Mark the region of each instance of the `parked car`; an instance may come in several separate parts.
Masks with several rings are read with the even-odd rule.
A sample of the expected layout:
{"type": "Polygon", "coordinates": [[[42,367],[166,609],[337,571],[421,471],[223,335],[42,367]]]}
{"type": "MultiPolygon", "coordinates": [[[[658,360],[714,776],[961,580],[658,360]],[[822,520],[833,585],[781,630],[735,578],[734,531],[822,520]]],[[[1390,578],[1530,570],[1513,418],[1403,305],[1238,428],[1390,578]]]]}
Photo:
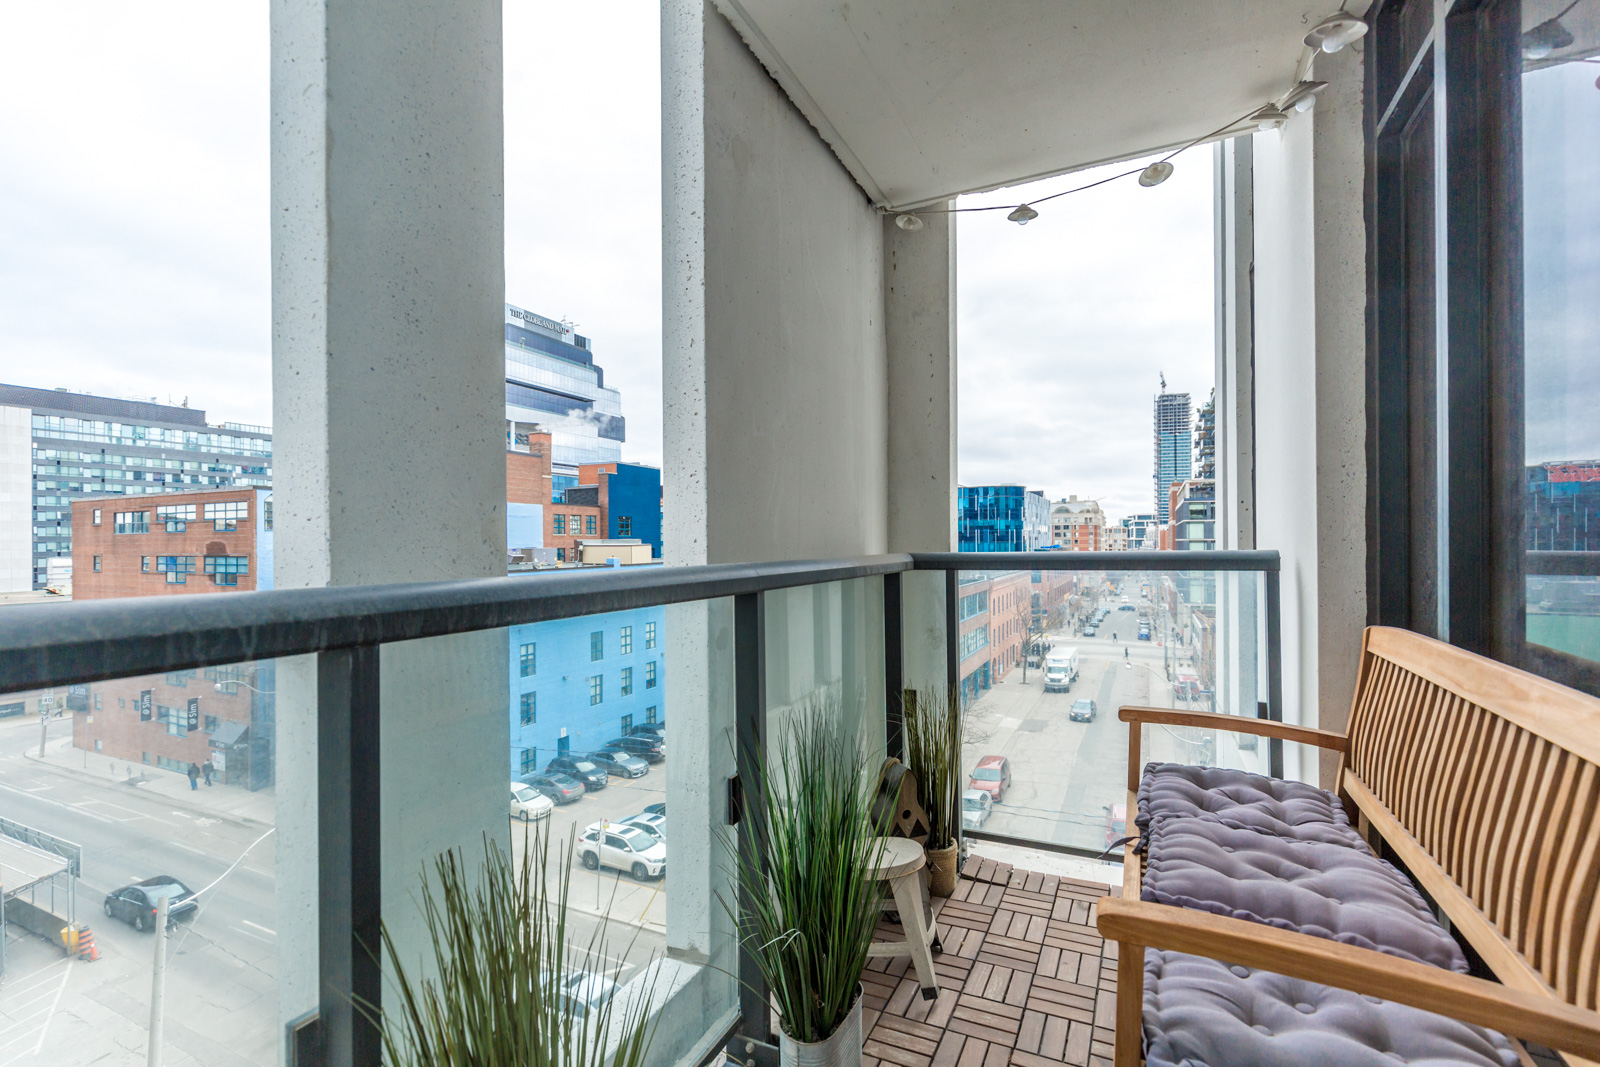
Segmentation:
{"type": "Polygon", "coordinates": [[[621,820],[625,824],[640,826],[662,840],[666,840],[665,829],[666,818],[664,814],[657,814],[645,812],[621,820]]]}
{"type": "Polygon", "coordinates": [[[661,762],[664,758],[664,744],[660,739],[641,736],[630,736],[612,739],[604,744],[602,748],[620,751],[642,758],[651,763],[661,762]]]}
{"type": "Polygon", "coordinates": [[[1135,606],[1126,602],[1126,598],[1124,598],[1124,602],[1119,609],[1121,611],[1132,612],[1136,610],[1135,606]]]}
{"type": "Polygon", "coordinates": [[[1069,713],[1069,720],[1076,722],[1090,722],[1095,719],[1097,711],[1096,701],[1090,698],[1080,698],[1074,701],[1069,713]]]}
{"type": "Polygon", "coordinates": [[[1009,762],[1005,757],[997,755],[989,755],[981,758],[975,767],[968,788],[984,791],[989,794],[993,802],[1001,801],[1011,782],[1009,762]]]}
{"type": "Polygon", "coordinates": [[[527,784],[513,781],[510,785],[511,792],[510,809],[510,817],[520,817],[524,822],[547,818],[554,807],[554,802],[547,796],[527,784]]]}
{"type": "Polygon", "coordinates": [[[661,802],[648,805],[644,808],[644,814],[652,814],[665,816],[666,812],[666,802],[661,802]]]}
{"type": "Polygon", "coordinates": [[[665,723],[646,723],[634,725],[629,732],[630,736],[653,737],[664,741],[665,731],[665,723]]]}
{"type": "Polygon", "coordinates": [[[605,769],[582,757],[569,756],[557,756],[547,764],[545,774],[562,774],[582,782],[586,789],[590,792],[607,788],[609,775],[605,769]]]}
{"type": "Polygon", "coordinates": [[[199,907],[194,892],[177,878],[167,875],[159,875],[112,891],[104,898],[104,911],[107,916],[127,922],[137,931],[154,929],[160,899],[164,897],[169,900],[168,911],[169,920],[193,913],[199,907]]]}
{"type": "Polygon", "coordinates": [[[567,974],[561,981],[558,996],[560,1006],[564,1012],[581,1019],[598,1010],[613,998],[616,988],[615,982],[601,975],[584,971],[567,974]]]}
{"type": "Polygon", "coordinates": [[[1094,623],[1085,628],[1083,636],[1088,637],[1094,637],[1097,633],[1097,627],[1094,623]]]}
{"type": "Polygon", "coordinates": [[[590,753],[586,758],[606,770],[609,774],[625,778],[639,778],[648,772],[648,765],[645,760],[627,753],[608,749],[590,753]]]}
{"type": "Polygon", "coordinates": [[[559,774],[540,774],[525,776],[521,781],[558,804],[565,804],[574,802],[582,798],[587,788],[579,781],[566,775],[559,774]]]}
{"type": "Polygon", "coordinates": [[[965,790],[962,795],[962,825],[964,829],[981,830],[992,812],[993,801],[988,791],[973,788],[965,790]]]}
{"type": "Polygon", "coordinates": [[[577,847],[580,859],[586,868],[594,870],[604,867],[629,871],[637,880],[664,875],[666,867],[666,847],[663,841],[640,827],[620,824],[594,824],[579,837],[577,847]]]}
{"type": "Polygon", "coordinates": [[[1108,849],[1126,836],[1126,808],[1125,804],[1105,805],[1106,817],[1106,844],[1108,849]]]}

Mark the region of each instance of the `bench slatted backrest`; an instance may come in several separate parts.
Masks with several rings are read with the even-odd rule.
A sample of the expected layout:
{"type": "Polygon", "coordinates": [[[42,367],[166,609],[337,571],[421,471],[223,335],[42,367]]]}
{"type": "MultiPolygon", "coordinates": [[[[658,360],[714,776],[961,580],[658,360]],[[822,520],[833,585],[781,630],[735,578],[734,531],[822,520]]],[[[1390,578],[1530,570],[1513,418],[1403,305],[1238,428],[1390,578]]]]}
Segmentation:
{"type": "Polygon", "coordinates": [[[1373,627],[1364,636],[1361,671],[1349,726],[1350,745],[1341,791],[1360,807],[1503,982],[1526,989],[1543,989],[1578,1007],[1600,1009],[1600,700],[1406,630],[1373,627]],[[1383,826],[1386,814],[1406,832],[1397,836],[1383,826]]]}

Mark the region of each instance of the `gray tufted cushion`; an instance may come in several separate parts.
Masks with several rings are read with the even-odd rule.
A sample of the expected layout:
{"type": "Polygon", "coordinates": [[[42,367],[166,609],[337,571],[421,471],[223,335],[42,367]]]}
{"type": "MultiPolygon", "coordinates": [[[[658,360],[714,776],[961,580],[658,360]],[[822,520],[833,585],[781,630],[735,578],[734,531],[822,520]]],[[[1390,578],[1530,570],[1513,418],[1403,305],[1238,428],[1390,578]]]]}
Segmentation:
{"type": "Polygon", "coordinates": [[[1333,794],[1302,783],[1281,780],[1232,769],[1153,763],[1146,766],[1138,794],[1137,824],[1142,831],[1148,828],[1152,816],[1198,816],[1229,826],[1296,839],[1366,847],[1348,821],[1340,802],[1333,794]]]}
{"type": "Polygon", "coordinates": [[[1398,1064],[1439,1067],[1515,1067],[1519,1059],[1500,1034],[1451,1019],[1350,992],[1189,955],[1146,950],[1143,1019],[1148,1067],[1394,1067],[1398,1064]]]}
{"type": "Polygon", "coordinates": [[[1395,869],[1363,847],[1290,840],[1201,819],[1156,818],[1146,833],[1146,863],[1141,895],[1146,901],[1200,910],[1329,939],[1464,973],[1468,965],[1456,941],[1442,928],[1411,883],[1395,869]]]}

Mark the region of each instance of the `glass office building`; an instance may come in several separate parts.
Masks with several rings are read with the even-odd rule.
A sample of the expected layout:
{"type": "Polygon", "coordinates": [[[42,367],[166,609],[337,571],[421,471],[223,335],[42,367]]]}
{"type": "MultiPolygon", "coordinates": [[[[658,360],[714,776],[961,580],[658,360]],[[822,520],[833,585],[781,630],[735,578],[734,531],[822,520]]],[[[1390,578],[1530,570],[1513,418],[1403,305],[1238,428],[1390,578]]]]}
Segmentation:
{"type": "Polygon", "coordinates": [[[1019,484],[993,486],[962,486],[959,490],[958,513],[958,530],[959,552],[1016,552],[1030,550],[1029,535],[1030,506],[1027,489],[1019,484]]]}
{"type": "Polygon", "coordinates": [[[535,424],[552,434],[554,489],[558,491],[578,484],[578,465],[619,462],[626,433],[619,391],[605,387],[603,369],[595,364],[589,338],[576,334],[571,326],[507,303],[505,307],[505,380],[508,447],[527,446],[527,435],[535,424]]]}

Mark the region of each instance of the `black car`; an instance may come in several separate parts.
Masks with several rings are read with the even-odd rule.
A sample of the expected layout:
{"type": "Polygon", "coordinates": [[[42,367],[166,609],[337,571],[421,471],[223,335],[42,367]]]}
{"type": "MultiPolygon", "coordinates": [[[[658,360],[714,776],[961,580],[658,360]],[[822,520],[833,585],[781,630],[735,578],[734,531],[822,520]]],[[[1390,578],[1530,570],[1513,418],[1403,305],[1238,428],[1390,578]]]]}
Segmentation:
{"type": "Polygon", "coordinates": [[[139,931],[154,929],[159,899],[165,896],[169,901],[169,920],[194,912],[199,907],[194,892],[173,876],[159,875],[108,893],[103,901],[106,916],[127,922],[139,931]]]}
{"type": "Polygon", "coordinates": [[[600,790],[606,788],[609,775],[605,769],[582,757],[577,758],[562,756],[551,760],[546,768],[545,774],[560,774],[578,780],[590,791],[600,790]]]}
{"type": "Polygon", "coordinates": [[[664,743],[660,739],[638,736],[612,739],[604,744],[603,749],[619,751],[642,758],[651,763],[661,762],[664,758],[664,743]]]}
{"type": "Polygon", "coordinates": [[[666,802],[661,802],[648,805],[642,810],[647,814],[653,814],[665,816],[666,812],[666,802]]]}
{"type": "Polygon", "coordinates": [[[615,750],[601,750],[589,754],[587,758],[606,769],[610,774],[626,778],[641,778],[648,770],[648,763],[642,758],[628,753],[615,750]]]}
{"type": "Polygon", "coordinates": [[[523,782],[548,797],[558,805],[574,802],[582,798],[587,789],[580,781],[565,774],[557,774],[529,775],[522,778],[523,782]]]}
{"type": "Polygon", "coordinates": [[[648,723],[635,725],[629,731],[630,736],[637,736],[656,739],[664,741],[665,727],[663,723],[648,723]]]}
{"type": "Polygon", "coordinates": [[[1075,700],[1069,712],[1069,720],[1077,722],[1089,722],[1094,721],[1097,711],[1097,702],[1090,698],[1080,698],[1075,700]]]}

